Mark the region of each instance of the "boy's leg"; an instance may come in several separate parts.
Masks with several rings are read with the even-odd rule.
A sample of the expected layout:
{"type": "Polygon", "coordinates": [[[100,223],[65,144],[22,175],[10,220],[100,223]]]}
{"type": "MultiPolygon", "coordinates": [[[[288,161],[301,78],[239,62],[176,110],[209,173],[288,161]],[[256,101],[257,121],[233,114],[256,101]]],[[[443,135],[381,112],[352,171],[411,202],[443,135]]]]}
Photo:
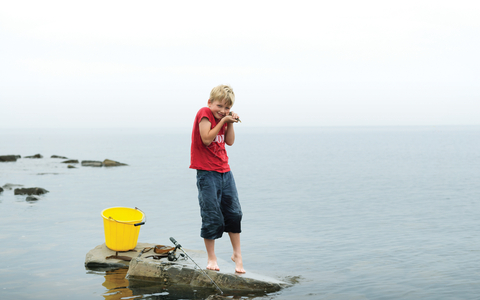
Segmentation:
{"type": "Polygon", "coordinates": [[[218,271],[220,270],[217,263],[217,259],[215,253],[215,240],[213,239],[204,239],[205,245],[207,251],[208,259],[207,265],[207,269],[212,270],[218,271]]]}
{"type": "Polygon", "coordinates": [[[234,233],[230,232],[228,233],[230,238],[233,250],[233,254],[231,258],[235,263],[236,267],[235,268],[235,272],[240,273],[245,273],[245,271],[243,267],[243,263],[242,259],[240,241],[240,233],[234,233]]]}
{"type": "Polygon", "coordinates": [[[215,253],[215,239],[219,238],[222,236],[224,229],[224,221],[220,206],[221,196],[221,182],[219,173],[206,171],[197,170],[197,185],[199,193],[198,200],[199,198],[200,209],[202,220],[201,237],[204,238],[204,241],[208,256],[207,269],[219,271],[217,260],[215,253]]]}

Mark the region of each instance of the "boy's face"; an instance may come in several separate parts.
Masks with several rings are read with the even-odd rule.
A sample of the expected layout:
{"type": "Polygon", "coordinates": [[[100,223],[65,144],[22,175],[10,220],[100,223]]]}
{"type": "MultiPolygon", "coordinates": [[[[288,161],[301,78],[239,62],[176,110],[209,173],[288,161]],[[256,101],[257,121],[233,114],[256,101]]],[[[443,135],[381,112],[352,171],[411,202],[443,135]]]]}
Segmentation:
{"type": "Polygon", "coordinates": [[[208,106],[216,119],[221,119],[230,113],[230,111],[231,107],[226,105],[226,101],[224,100],[217,100],[212,102],[208,101],[208,106]]]}

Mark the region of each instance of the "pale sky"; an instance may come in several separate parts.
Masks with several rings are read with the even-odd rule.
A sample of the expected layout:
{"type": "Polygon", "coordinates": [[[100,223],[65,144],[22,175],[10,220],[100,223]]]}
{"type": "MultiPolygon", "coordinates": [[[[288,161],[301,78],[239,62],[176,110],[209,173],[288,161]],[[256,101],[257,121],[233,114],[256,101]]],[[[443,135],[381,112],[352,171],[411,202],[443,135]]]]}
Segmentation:
{"type": "Polygon", "coordinates": [[[14,1],[0,0],[0,128],[191,127],[196,111],[206,104],[211,89],[218,84],[230,84],[236,93],[236,102],[232,109],[241,116],[243,126],[386,126],[409,125],[480,125],[480,1],[468,1],[200,1],[14,1]]]}

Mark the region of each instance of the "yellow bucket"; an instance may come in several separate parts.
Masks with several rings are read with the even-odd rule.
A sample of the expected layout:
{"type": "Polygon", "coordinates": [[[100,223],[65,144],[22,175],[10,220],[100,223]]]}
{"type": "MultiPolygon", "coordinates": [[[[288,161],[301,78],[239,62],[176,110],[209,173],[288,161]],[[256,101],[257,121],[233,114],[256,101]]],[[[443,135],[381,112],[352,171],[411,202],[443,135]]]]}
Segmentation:
{"type": "Polygon", "coordinates": [[[116,251],[128,251],[133,249],[136,247],[141,224],[145,224],[144,219],[145,216],[143,212],[137,208],[113,207],[114,208],[109,208],[102,211],[102,215],[104,223],[104,227],[106,246],[110,249],[116,251]]]}

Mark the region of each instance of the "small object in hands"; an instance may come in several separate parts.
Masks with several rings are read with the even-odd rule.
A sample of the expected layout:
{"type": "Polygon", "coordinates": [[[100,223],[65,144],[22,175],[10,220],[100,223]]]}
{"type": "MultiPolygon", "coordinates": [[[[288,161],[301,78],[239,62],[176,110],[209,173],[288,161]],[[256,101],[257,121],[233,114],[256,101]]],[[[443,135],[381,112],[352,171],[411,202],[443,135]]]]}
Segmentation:
{"type": "MultiPolygon", "coordinates": [[[[238,118],[235,119],[239,122],[240,122],[242,121],[238,118]]],[[[229,114],[231,117],[232,113],[232,112],[230,112],[229,114]]]]}

